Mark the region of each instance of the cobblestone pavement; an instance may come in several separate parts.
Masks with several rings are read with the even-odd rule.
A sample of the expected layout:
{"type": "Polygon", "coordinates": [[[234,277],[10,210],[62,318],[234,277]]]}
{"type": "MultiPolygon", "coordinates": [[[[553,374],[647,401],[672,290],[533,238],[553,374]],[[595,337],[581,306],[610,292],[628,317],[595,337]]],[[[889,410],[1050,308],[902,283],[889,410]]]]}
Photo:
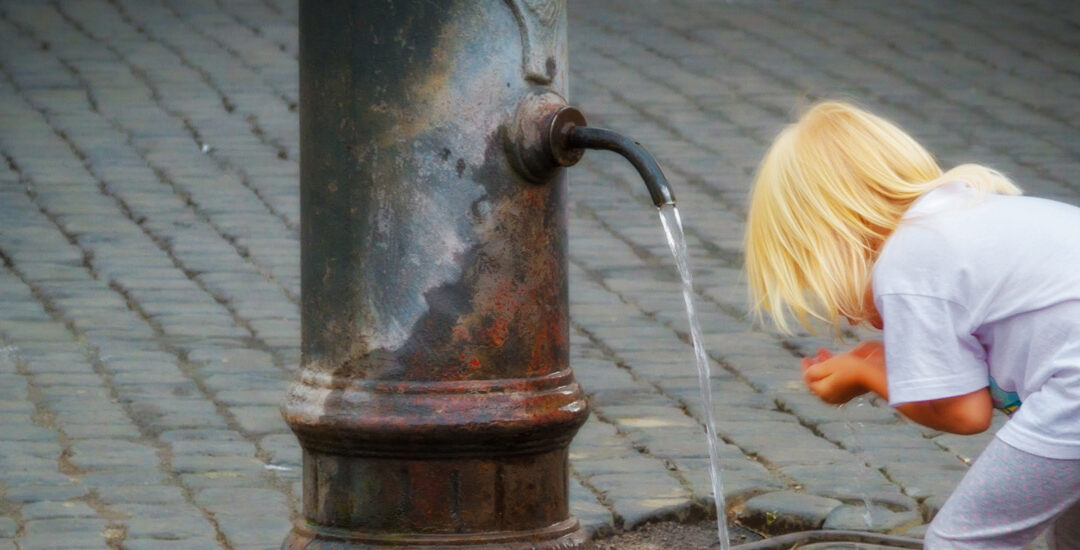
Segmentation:
{"type": "MultiPolygon", "coordinates": [[[[277,411],[285,382],[298,364],[299,325],[297,73],[296,5],[286,0],[0,0],[0,427],[0,548],[244,549],[278,547],[298,510],[299,449],[277,411]]],[[[731,514],[769,531],[823,527],[862,528],[863,494],[874,503],[874,530],[918,535],[990,436],[956,437],[916,427],[875,401],[840,409],[818,403],[799,383],[797,357],[827,342],[810,336],[784,338],[748,323],[739,269],[744,207],[750,174],[770,139],[801,105],[823,96],[851,97],[902,122],[948,164],[980,159],[1010,174],[1031,194],[1080,204],[1080,4],[1069,2],[896,1],[870,2],[570,0],[572,97],[594,124],[624,131],[650,148],[670,175],[686,222],[723,438],[724,489],[731,514]]],[[[591,152],[572,173],[571,260],[572,362],[595,411],[572,446],[573,511],[599,534],[659,518],[685,518],[711,506],[702,416],[678,280],[646,192],[627,164],[608,153],[591,152]]]]}

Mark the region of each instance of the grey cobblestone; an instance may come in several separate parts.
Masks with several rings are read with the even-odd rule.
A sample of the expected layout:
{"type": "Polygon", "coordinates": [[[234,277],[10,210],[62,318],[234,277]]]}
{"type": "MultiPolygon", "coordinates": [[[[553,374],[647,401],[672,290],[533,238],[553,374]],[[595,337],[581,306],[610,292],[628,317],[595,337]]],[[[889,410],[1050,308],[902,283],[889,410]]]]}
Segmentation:
{"type": "Polygon", "coordinates": [[[882,506],[871,503],[869,524],[866,515],[868,510],[864,504],[855,503],[842,505],[829,513],[822,525],[823,529],[862,530],[880,532],[898,531],[908,526],[920,523],[922,519],[917,511],[911,510],[894,511],[882,506]]]}
{"type": "Polygon", "coordinates": [[[843,507],[843,503],[839,500],[802,493],[779,491],[755,497],[746,502],[739,514],[740,520],[749,526],[771,534],[779,534],[820,528],[833,512],[843,507]]]}
{"type": "Polygon", "coordinates": [[[0,542],[4,539],[14,538],[16,536],[18,529],[18,525],[15,520],[9,517],[0,517],[0,542]]]}
{"type": "MultiPolygon", "coordinates": [[[[0,548],[276,548],[298,512],[300,451],[277,410],[286,382],[299,361],[297,4],[283,0],[88,0],[81,2],[0,1],[0,380],[0,548]]],[[[1080,95],[1074,63],[1080,44],[1072,37],[1080,12],[1060,2],[997,3],[955,2],[829,3],[575,0],[569,3],[572,98],[593,124],[624,131],[655,153],[675,187],[686,228],[714,390],[727,501],[733,512],[763,503],[790,526],[860,527],[863,495],[874,501],[875,529],[919,535],[991,435],[963,438],[914,426],[877,401],[836,410],[807,394],[799,378],[798,357],[832,342],[807,333],[785,339],[751,324],[740,266],[747,186],[766,145],[795,109],[820,96],[848,95],[902,122],[948,165],[976,159],[1004,170],[1032,194],[1080,204],[1080,95]]],[[[661,517],[682,518],[712,506],[698,389],[678,279],[647,195],[632,168],[612,154],[589,153],[571,173],[570,233],[571,361],[595,412],[571,446],[571,505],[588,530],[601,534],[661,517]]]]}

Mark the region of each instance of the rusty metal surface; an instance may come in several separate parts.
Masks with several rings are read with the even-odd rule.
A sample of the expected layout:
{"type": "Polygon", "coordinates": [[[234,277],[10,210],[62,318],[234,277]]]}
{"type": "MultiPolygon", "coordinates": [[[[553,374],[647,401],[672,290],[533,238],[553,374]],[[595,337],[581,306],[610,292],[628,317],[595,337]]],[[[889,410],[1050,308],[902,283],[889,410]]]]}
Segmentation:
{"type": "Polygon", "coordinates": [[[312,384],[310,373],[302,373],[300,381],[290,388],[286,413],[289,424],[307,449],[340,455],[358,455],[409,459],[437,454],[442,457],[463,457],[508,456],[544,452],[567,445],[587,414],[587,405],[581,390],[568,369],[548,376],[524,379],[481,382],[395,383],[350,384],[346,389],[328,390],[323,387],[335,383],[328,377],[312,384]]]}
{"type": "Polygon", "coordinates": [[[558,170],[529,181],[515,167],[506,147],[515,115],[528,98],[541,98],[545,112],[565,106],[565,4],[560,0],[482,0],[404,3],[389,1],[326,2],[307,0],[300,3],[302,357],[300,374],[289,390],[282,412],[304,448],[304,518],[285,542],[285,548],[573,548],[584,537],[568,509],[567,445],[588,414],[584,393],[570,371],[566,242],[566,177],[558,170]]]}
{"type": "MultiPolygon", "coordinates": [[[[374,2],[349,10],[355,3],[303,3],[300,32],[306,37],[301,54],[302,209],[303,329],[304,366],[353,379],[463,380],[537,375],[565,367],[566,310],[564,176],[540,186],[525,185],[508,164],[499,135],[530,88],[520,74],[521,47],[513,15],[502,2],[421,3],[408,8],[392,2],[374,2]],[[321,29],[352,22],[352,26],[334,34],[321,29]],[[494,373],[488,366],[497,360],[502,370],[494,373]],[[488,39],[501,34],[512,40],[488,39]]],[[[559,75],[553,84],[566,86],[559,75]]]]}

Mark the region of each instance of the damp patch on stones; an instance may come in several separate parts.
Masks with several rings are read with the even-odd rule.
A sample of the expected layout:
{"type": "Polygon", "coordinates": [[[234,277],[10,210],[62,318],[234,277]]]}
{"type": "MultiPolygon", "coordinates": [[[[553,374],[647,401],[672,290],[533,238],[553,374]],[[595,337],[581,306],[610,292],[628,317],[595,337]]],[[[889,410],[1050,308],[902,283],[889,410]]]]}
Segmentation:
{"type": "MultiPolygon", "coordinates": [[[[707,519],[702,521],[691,523],[681,523],[672,521],[648,523],[635,530],[618,533],[610,537],[589,541],[581,550],[715,550],[720,548],[715,522],[707,519]]],[[[729,540],[732,546],[762,540],[761,536],[738,525],[729,525],[729,540]]]]}

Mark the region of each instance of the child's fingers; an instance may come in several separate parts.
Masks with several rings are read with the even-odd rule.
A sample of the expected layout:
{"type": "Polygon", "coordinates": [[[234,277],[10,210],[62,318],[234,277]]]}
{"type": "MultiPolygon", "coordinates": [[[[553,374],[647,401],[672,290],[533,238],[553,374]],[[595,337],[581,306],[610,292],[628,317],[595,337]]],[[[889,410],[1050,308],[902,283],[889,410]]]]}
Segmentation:
{"type": "Polygon", "coordinates": [[[832,394],[832,389],[829,383],[825,379],[807,383],[808,388],[811,392],[824,401],[832,403],[835,398],[832,394]]]}
{"type": "Polygon", "coordinates": [[[819,363],[815,363],[810,365],[802,371],[804,380],[808,385],[812,383],[820,380],[828,376],[829,369],[825,368],[819,363]]]}
{"type": "Polygon", "coordinates": [[[816,360],[819,362],[829,359],[833,356],[832,352],[826,348],[822,347],[818,349],[816,356],[816,360]]]}

